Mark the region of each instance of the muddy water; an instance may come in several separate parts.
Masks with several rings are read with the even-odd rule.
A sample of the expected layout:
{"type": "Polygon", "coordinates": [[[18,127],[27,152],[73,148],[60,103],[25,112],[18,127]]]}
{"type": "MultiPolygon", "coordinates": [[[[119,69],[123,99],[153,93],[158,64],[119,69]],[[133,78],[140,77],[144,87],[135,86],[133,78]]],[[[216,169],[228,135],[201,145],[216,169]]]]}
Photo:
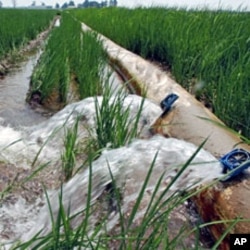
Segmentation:
{"type": "Polygon", "coordinates": [[[4,79],[0,79],[0,118],[4,123],[14,127],[21,126],[33,125],[39,123],[47,118],[43,116],[39,113],[32,109],[25,101],[28,90],[29,90],[30,78],[33,69],[40,55],[39,51],[29,57],[27,61],[21,63],[20,67],[19,67],[12,72],[7,75],[4,79]]]}

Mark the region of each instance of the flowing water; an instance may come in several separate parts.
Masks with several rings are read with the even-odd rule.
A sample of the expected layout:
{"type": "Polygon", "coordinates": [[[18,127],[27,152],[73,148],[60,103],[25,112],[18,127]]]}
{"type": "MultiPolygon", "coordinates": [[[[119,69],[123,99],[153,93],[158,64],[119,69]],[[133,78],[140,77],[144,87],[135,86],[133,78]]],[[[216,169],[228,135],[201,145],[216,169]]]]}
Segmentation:
{"type": "MultiPolygon", "coordinates": [[[[28,187],[30,193],[28,195],[31,200],[27,200],[27,194],[22,190],[4,199],[4,203],[0,209],[0,242],[6,242],[19,239],[25,241],[29,239],[42,229],[42,236],[51,230],[51,223],[50,214],[43,195],[36,190],[43,178],[57,179],[60,168],[60,155],[63,150],[63,141],[65,129],[73,126],[76,119],[80,117],[78,136],[78,142],[82,142],[90,136],[88,128],[95,128],[95,103],[96,99],[91,97],[76,103],[69,104],[65,108],[43,123],[17,131],[8,127],[1,127],[1,151],[0,160],[5,161],[17,167],[21,167],[30,170],[35,157],[38,153],[36,166],[48,163],[54,167],[46,169],[46,176],[41,175],[38,180],[32,182],[33,187],[28,187]],[[7,148],[5,147],[13,141],[18,141],[7,148]],[[43,150],[39,153],[41,146],[43,150]],[[3,139],[8,136],[8,140],[3,139]]],[[[117,183],[122,189],[124,199],[122,209],[124,214],[130,214],[135,200],[144,181],[149,168],[157,153],[157,156],[152,174],[142,204],[144,204],[136,218],[137,224],[146,209],[158,179],[164,172],[164,177],[158,193],[160,194],[176,174],[180,168],[196,150],[195,146],[189,143],[172,138],[167,139],[157,134],[149,139],[150,135],[149,128],[156,118],[162,113],[158,105],[147,100],[146,99],[140,121],[141,136],[145,139],[136,139],[130,145],[117,149],[108,149],[102,153],[101,157],[92,163],[93,172],[92,203],[96,202],[101,196],[111,182],[110,169],[117,183]]],[[[201,150],[193,162],[178,181],[172,186],[166,198],[173,192],[184,190],[200,180],[204,183],[220,176],[221,168],[217,160],[209,153],[201,150]]],[[[86,165],[87,170],[82,170],[63,186],[63,204],[66,210],[69,206],[71,215],[75,214],[84,209],[86,205],[86,198],[88,190],[89,171],[86,165]]],[[[130,107],[131,113],[130,119],[133,124],[135,115],[139,109],[142,98],[135,95],[127,95],[123,108],[130,107]]],[[[59,211],[58,196],[60,191],[49,191],[50,203],[55,217],[59,211]]],[[[111,231],[118,225],[119,217],[118,213],[113,213],[106,226],[111,231]]],[[[92,216],[90,228],[90,234],[98,218],[98,214],[92,216]]],[[[77,167],[82,164],[83,158],[79,157],[77,167]]],[[[77,226],[81,221],[76,219],[72,226],[77,226]]],[[[102,103],[102,97],[98,97],[98,102],[102,103]]],[[[91,136],[95,136],[95,132],[91,136]]]]}
{"type": "Polygon", "coordinates": [[[29,57],[29,60],[21,63],[21,64],[17,69],[10,73],[4,78],[0,80],[0,116],[6,124],[8,124],[12,126],[33,125],[45,120],[46,118],[32,109],[30,107],[25,101],[27,93],[29,89],[30,77],[33,69],[40,55],[39,51],[29,57]]]}
{"type": "MultiPolygon", "coordinates": [[[[0,204],[0,242],[8,249],[15,240],[27,241],[41,230],[41,235],[47,234],[51,229],[51,221],[46,200],[43,193],[43,184],[49,191],[49,198],[53,215],[57,215],[59,208],[58,196],[61,191],[60,187],[61,179],[61,155],[64,149],[64,140],[66,131],[74,126],[77,119],[79,119],[77,142],[83,146],[90,137],[95,138],[96,117],[95,102],[102,103],[103,97],[90,97],[83,100],[69,104],[63,109],[49,118],[44,117],[32,110],[25,102],[31,71],[38,57],[36,54],[29,62],[23,64],[23,68],[1,81],[0,112],[1,121],[0,130],[0,189],[1,193],[0,204]],[[30,175],[34,175],[32,179],[28,179],[30,175]],[[40,167],[42,171],[35,172],[40,167]],[[15,184],[11,190],[11,183],[15,184]]],[[[92,179],[91,204],[98,203],[112,181],[110,170],[116,182],[122,193],[123,200],[122,210],[123,214],[130,214],[154,158],[155,162],[139,212],[135,218],[134,225],[138,224],[147,208],[159,178],[164,175],[157,194],[157,198],[178,172],[183,164],[192,156],[197,147],[184,141],[151,134],[150,129],[155,120],[161,115],[162,111],[158,104],[146,99],[143,108],[139,121],[140,138],[135,139],[131,144],[117,149],[105,149],[99,158],[92,163],[92,179]]],[[[201,150],[190,165],[164,196],[166,200],[173,192],[179,192],[198,183],[205,183],[221,176],[221,168],[219,162],[208,152],[201,150]]],[[[76,160],[76,169],[81,169],[71,180],[63,185],[63,204],[66,210],[70,207],[70,215],[74,215],[86,208],[86,201],[90,169],[87,163],[82,169],[83,162],[86,157],[85,152],[80,152],[76,160]]],[[[130,108],[129,120],[131,125],[135,122],[135,118],[140,108],[142,98],[136,95],[127,95],[123,103],[123,109],[130,108]]],[[[105,227],[107,231],[115,230],[119,223],[119,214],[114,208],[109,217],[105,227]]],[[[89,234],[91,234],[102,213],[100,209],[90,217],[89,234]]],[[[79,215],[71,224],[74,229],[81,221],[79,215]]],[[[110,100],[110,105],[114,100],[114,96],[110,100]]],[[[101,207],[106,205],[101,203],[101,207]]]]}

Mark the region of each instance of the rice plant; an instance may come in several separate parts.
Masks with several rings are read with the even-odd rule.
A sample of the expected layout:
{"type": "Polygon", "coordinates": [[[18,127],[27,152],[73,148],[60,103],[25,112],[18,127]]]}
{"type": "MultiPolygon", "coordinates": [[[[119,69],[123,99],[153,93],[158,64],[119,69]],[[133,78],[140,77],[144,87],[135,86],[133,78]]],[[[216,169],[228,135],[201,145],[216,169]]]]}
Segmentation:
{"type": "Polygon", "coordinates": [[[80,99],[91,96],[101,94],[102,90],[101,86],[102,82],[101,75],[103,68],[103,66],[107,59],[106,54],[102,46],[102,44],[94,33],[83,33],[81,29],[81,24],[77,21],[68,13],[64,12],[61,19],[61,25],[52,31],[39,62],[32,75],[31,82],[31,87],[28,99],[32,101],[34,95],[40,95],[39,104],[46,104],[51,100],[56,103],[60,103],[64,106],[67,102],[67,97],[70,85],[72,82],[77,83],[80,99]]]}
{"type": "Polygon", "coordinates": [[[106,88],[104,90],[103,97],[101,105],[96,98],[95,104],[96,118],[96,130],[95,128],[96,136],[96,145],[97,149],[110,148],[117,148],[125,145],[131,142],[131,140],[139,136],[139,120],[141,113],[143,109],[144,99],[142,101],[139,108],[137,113],[135,116],[131,116],[130,111],[130,107],[124,108],[124,101],[127,95],[120,90],[115,96],[112,91],[106,83],[106,88]]]}
{"type": "Polygon", "coordinates": [[[82,99],[88,97],[102,94],[102,84],[103,80],[102,75],[104,68],[108,61],[107,55],[103,47],[102,43],[94,32],[84,32],[81,37],[81,42],[80,47],[78,53],[78,61],[75,66],[74,70],[76,77],[76,82],[78,83],[79,89],[80,98],[82,99]]]}
{"type": "Polygon", "coordinates": [[[64,142],[64,151],[62,155],[61,156],[63,172],[64,173],[64,177],[66,181],[70,179],[72,177],[74,168],[76,163],[76,155],[78,150],[77,143],[77,136],[79,119],[77,118],[76,122],[75,123],[71,129],[66,129],[66,132],[64,142]]]}
{"type": "MultiPolygon", "coordinates": [[[[44,104],[48,102],[49,98],[53,98],[54,103],[66,103],[70,79],[70,62],[69,55],[68,51],[70,42],[67,40],[67,36],[72,37],[66,31],[68,31],[67,26],[72,26],[71,22],[62,20],[61,22],[61,26],[53,29],[47,42],[45,48],[45,52],[42,54],[40,59],[32,74],[31,81],[31,87],[30,92],[28,96],[28,100],[32,100],[34,94],[39,95],[39,103],[44,104]]],[[[75,36],[80,35],[76,31],[75,36]]],[[[64,18],[68,21],[67,17],[64,18]]]]}
{"type": "Polygon", "coordinates": [[[0,32],[1,36],[0,43],[0,60],[4,58],[7,54],[14,50],[19,49],[23,45],[27,44],[31,40],[35,38],[38,34],[48,28],[56,13],[56,11],[52,10],[35,10],[13,9],[1,9],[0,14],[0,32]]]}
{"type": "Polygon", "coordinates": [[[138,8],[134,9],[118,8],[88,9],[74,10],[70,12],[95,30],[108,37],[122,46],[150,60],[155,60],[168,67],[177,81],[188,90],[192,92],[197,98],[213,109],[216,115],[221,119],[230,127],[248,137],[250,134],[250,121],[247,112],[249,109],[249,84],[250,76],[249,72],[250,64],[250,52],[249,48],[250,44],[250,32],[248,28],[249,18],[249,13],[242,11],[222,11],[200,10],[170,9],[158,7],[152,8],[138,8]]]}

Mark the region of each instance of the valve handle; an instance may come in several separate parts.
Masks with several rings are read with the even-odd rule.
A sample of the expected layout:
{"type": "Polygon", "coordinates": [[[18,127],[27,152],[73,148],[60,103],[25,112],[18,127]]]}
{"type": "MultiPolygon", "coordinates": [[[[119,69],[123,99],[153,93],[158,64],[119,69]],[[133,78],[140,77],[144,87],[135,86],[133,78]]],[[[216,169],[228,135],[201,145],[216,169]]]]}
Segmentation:
{"type": "Polygon", "coordinates": [[[162,117],[168,113],[171,108],[173,104],[179,97],[179,96],[173,93],[172,93],[168,95],[161,101],[160,105],[163,111],[163,112],[161,116],[162,117]]]}
{"type": "Polygon", "coordinates": [[[234,149],[234,150],[228,153],[221,158],[220,161],[222,163],[223,167],[223,173],[227,174],[230,171],[232,171],[232,173],[228,175],[227,176],[227,177],[222,180],[225,181],[226,181],[238,175],[250,166],[250,153],[245,150],[241,149],[234,149]]]}

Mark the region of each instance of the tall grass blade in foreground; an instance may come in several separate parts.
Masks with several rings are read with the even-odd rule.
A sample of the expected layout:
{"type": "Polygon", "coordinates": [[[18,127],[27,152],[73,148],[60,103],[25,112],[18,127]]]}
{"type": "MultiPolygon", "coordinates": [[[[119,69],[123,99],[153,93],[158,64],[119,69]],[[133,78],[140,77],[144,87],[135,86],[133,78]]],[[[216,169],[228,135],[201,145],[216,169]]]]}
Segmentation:
{"type": "MultiPolygon", "coordinates": [[[[171,222],[170,215],[178,206],[182,205],[185,201],[205,188],[191,191],[185,187],[180,191],[171,192],[170,188],[180,177],[195,157],[205,142],[204,142],[183,166],[181,166],[177,174],[163,191],[160,191],[164,173],[159,178],[152,193],[152,197],[146,206],[144,215],[140,220],[140,224],[134,224],[136,215],[141,212],[141,204],[148,185],[148,182],[154,169],[155,162],[157,158],[157,153],[147,171],[147,176],[142,184],[141,189],[132,208],[130,215],[128,216],[123,213],[123,204],[121,192],[122,189],[116,185],[116,181],[110,169],[109,170],[111,181],[112,190],[108,197],[116,202],[115,210],[119,215],[119,221],[120,231],[116,230],[116,234],[105,231],[106,220],[109,215],[98,223],[93,233],[89,235],[89,224],[91,221],[93,201],[91,195],[93,184],[92,177],[93,173],[91,156],[89,163],[89,174],[86,207],[83,212],[83,220],[77,228],[73,228],[69,225],[76,215],[70,216],[70,206],[67,210],[63,206],[63,186],[59,195],[59,214],[54,218],[48,195],[47,200],[51,216],[52,232],[45,236],[41,236],[37,235],[28,242],[21,244],[13,249],[29,249],[30,245],[34,249],[73,249],[73,247],[79,247],[95,249],[106,249],[112,247],[114,243],[120,249],[157,249],[164,246],[168,249],[176,249],[180,247],[185,250],[184,238],[189,237],[189,229],[183,226],[176,235],[170,237],[171,233],[168,228],[171,222]]],[[[228,229],[227,234],[238,221],[237,218],[228,229]]],[[[226,232],[216,244],[215,242],[215,247],[219,245],[221,241],[226,235],[226,232]]],[[[196,243],[197,250],[200,244],[196,243]]],[[[195,237],[200,237],[198,232],[195,237]]],[[[199,230],[200,226],[195,229],[199,230]]]]}

